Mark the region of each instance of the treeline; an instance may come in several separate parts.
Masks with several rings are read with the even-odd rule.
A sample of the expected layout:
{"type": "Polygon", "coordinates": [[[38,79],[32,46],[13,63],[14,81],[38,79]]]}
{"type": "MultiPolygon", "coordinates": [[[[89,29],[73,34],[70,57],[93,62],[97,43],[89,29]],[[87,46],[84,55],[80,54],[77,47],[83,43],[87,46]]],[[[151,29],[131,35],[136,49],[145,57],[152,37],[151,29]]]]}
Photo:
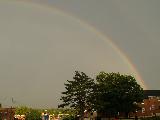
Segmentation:
{"type": "Polygon", "coordinates": [[[53,109],[35,109],[24,106],[19,106],[21,107],[16,107],[15,110],[15,114],[18,115],[25,115],[26,120],[42,120],[42,116],[41,114],[46,112],[51,115],[54,115],[54,117],[58,117],[58,114],[70,114],[68,115],[73,116],[75,115],[75,111],[71,109],[55,109],[57,108],[53,109]]]}
{"type": "Polygon", "coordinates": [[[97,75],[95,79],[92,78],[87,75],[83,72],[75,71],[75,75],[74,75],[72,80],[66,80],[68,81],[64,84],[65,86],[65,90],[62,94],[61,99],[60,99],[63,103],[58,106],[63,108],[67,106],[74,109],[75,110],[77,115],[79,115],[83,119],[85,110],[90,111],[97,111],[97,112],[102,114],[104,113],[110,116],[118,116],[120,112],[121,113],[124,113],[127,118],[129,112],[134,112],[139,109],[138,104],[136,103],[142,102],[143,98],[143,88],[137,83],[135,78],[133,77],[134,76],[117,73],[111,73],[101,72],[97,75]]]}
{"type": "MultiPolygon", "coordinates": [[[[70,120],[71,118],[75,119],[73,116],[78,115],[83,119],[85,110],[90,111],[88,112],[96,111],[102,115],[109,115],[110,117],[117,116],[121,113],[123,113],[127,117],[129,112],[134,112],[139,109],[137,102],[138,103],[143,101],[143,88],[137,83],[135,78],[131,75],[127,75],[118,73],[112,73],[100,72],[94,79],[90,77],[83,72],[75,71],[75,75],[74,75],[72,80],[67,80],[64,84],[65,90],[62,94],[61,98],[62,104],[58,105],[59,109],[47,109],[47,112],[52,115],[56,116],[60,113],[67,114],[69,114],[70,120]]],[[[36,120],[41,119],[41,113],[46,111],[44,110],[46,109],[33,109],[26,107],[17,107],[16,110],[16,114],[18,114],[22,115],[22,114],[26,115],[26,120],[28,119],[36,120]]]]}

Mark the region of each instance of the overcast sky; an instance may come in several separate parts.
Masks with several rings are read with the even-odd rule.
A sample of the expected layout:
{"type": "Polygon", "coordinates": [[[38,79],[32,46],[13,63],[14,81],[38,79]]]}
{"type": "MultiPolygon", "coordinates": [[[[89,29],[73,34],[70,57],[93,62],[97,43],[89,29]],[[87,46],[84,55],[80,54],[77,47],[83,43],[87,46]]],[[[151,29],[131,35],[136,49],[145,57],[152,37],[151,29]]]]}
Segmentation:
{"type": "MultiPolygon", "coordinates": [[[[97,3],[97,0],[52,0],[44,1],[36,0],[33,2],[8,1],[2,0],[0,3],[0,64],[0,102],[5,106],[13,105],[11,101],[12,96],[15,101],[15,105],[26,105],[34,107],[57,107],[61,93],[64,89],[64,82],[68,79],[72,79],[75,70],[79,70],[84,72],[93,77],[101,71],[112,72],[118,72],[135,75],[138,79],[138,73],[142,78],[146,84],[148,89],[159,89],[159,73],[160,66],[159,62],[160,26],[159,22],[160,20],[159,9],[160,1],[158,0],[136,0],[132,1],[126,0],[99,0],[97,3]],[[138,72],[137,74],[132,66],[128,64],[126,57],[128,57],[138,72]],[[116,45],[124,54],[119,53],[115,47],[116,45]],[[93,30],[90,26],[94,26],[93,30]],[[114,45],[109,41],[111,40],[114,44],[114,45]]],[[[140,80],[137,81],[141,84],[140,80]]]]}
{"type": "Polygon", "coordinates": [[[48,0],[48,2],[54,6],[67,12],[85,21],[94,26],[99,30],[105,35],[111,38],[114,42],[129,58],[136,67],[150,89],[159,89],[159,79],[160,65],[159,63],[160,59],[160,55],[159,53],[160,49],[159,44],[160,46],[160,22],[159,24],[160,18],[160,7],[159,9],[160,1],[158,0],[99,0],[101,1],[93,0],[68,0],[66,3],[65,0],[48,0]]]}

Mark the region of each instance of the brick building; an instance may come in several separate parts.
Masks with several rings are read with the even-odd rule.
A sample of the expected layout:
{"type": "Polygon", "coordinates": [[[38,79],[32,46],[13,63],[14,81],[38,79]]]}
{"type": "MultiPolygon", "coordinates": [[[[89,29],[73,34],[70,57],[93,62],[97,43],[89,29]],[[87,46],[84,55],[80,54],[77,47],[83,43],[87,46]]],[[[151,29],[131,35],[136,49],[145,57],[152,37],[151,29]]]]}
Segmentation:
{"type": "Polygon", "coordinates": [[[15,108],[0,108],[0,119],[5,120],[14,120],[15,108]]]}
{"type": "Polygon", "coordinates": [[[135,115],[136,114],[138,116],[143,116],[141,117],[150,116],[160,116],[160,90],[144,90],[144,96],[145,98],[142,103],[138,103],[141,108],[141,110],[136,111],[135,115]]]}

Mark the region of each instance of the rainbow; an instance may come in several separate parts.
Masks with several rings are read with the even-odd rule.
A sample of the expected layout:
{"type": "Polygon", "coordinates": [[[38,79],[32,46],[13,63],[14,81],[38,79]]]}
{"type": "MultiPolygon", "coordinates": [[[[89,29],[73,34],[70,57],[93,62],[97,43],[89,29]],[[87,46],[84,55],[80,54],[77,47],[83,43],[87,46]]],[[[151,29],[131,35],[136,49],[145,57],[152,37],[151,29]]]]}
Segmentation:
{"type": "MultiPolygon", "coordinates": [[[[43,8],[51,10],[56,10],[53,12],[57,12],[55,13],[60,14],[64,16],[70,17],[78,22],[78,23],[83,25],[86,26],[89,30],[93,32],[103,40],[109,42],[111,46],[125,62],[128,67],[133,71],[135,72],[133,73],[137,76],[135,76],[138,82],[141,86],[143,89],[147,89],[147,86],[141,76],[138,72],[135,66],[132,62],[126,55],[112,40],[113,39],[108,39],[108,37],[103,34],[102,33],[101,31],[96,29],[96,27],[88,23],[87,22],[76,17],[75,17],[69,13],[67,13],[67,12],[60,9],[54,7],[46,3],[47,2],[42,2],[42,1],[38,3],[36,2],[25,0],[14,0],[14,2],[18,2],[19,4],[19,2],[25,5],[26,4],[30,4],[34,6],[37,6],[43,9],[43,8]],[[43,3],[43,5],[41,4],[43,3]]],[[[9,1],[11,0],[7,0],[9,1]]]]}

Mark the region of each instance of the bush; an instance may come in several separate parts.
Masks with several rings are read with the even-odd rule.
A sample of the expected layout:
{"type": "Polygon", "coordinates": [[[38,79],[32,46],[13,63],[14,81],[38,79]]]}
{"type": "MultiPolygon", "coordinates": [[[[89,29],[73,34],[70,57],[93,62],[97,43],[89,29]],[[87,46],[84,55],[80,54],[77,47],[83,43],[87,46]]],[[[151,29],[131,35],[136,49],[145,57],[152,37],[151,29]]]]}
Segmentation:
{"type": "Polygon", "coordinates": [[[64,120],[75,120],[74,117],[75,116],[67,116],[62,119],[64,120]]]}
{"type": "Polygon", "coordinates": [[[156,117],[151,117],[145,118],[141,118],[141,120],[160,120],[160,117],[158,116],[156,117]]]}
{"type": "Polygon", "coordinates": [[[26,116],[26,120],[41,120],[41,113],[37,110],[31,110],[26,116]]]}

